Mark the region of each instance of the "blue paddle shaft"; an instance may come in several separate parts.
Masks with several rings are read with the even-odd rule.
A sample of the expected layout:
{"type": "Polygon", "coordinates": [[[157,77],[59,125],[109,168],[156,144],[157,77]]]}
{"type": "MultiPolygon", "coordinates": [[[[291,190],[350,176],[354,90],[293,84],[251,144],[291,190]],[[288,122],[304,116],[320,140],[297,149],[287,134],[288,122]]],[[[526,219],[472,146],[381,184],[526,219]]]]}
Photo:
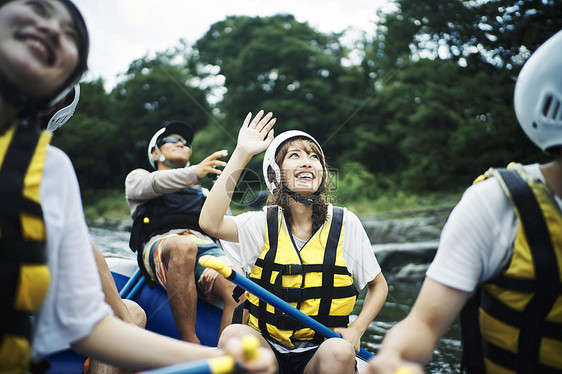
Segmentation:
{"type": "Polygon", "coordinates": [[[142,373],[149,374],[209,374],[213,374],[210,366],[208,360],[198,360],[191,362],[168,366],[144,372],[142,373]]]}
{"type": "Polygon", "coordinates": [[[127,295],[125,295],[124,299],[127,299],[132,300],[140,290],[144,284],[145,282],[145,278],[143,277],[141,277],[127,295]]]}
{"type": "Polygon", "coordinates": [[[134,286],[136,285],[140,277],[142,277],[141,273],[139,269],[137,269],[135,273],[131,276],[127,282],[122,288],[120,292],[121,299],[122,298],[126,298],[126,297],[134,286]]]}
{"type": "Polygon", "coordinates": [[[244,372],[243,367],[235,363],[232,357],[228,356],[222,356],[208,359],[202,359],[190,362],[168,366],[144,372],[144,374],[224,374],[238,372],[244,372]]]}
{"type": "MultiPolygon", "coordinates": [[[[257,297],[271,305],[327,338],[340,337],[342,336],[330,329],[294,307],[279,297],[264,289],[259,285],[238,273],[234,272],[231,273],[235,276],[228,277],[232,282],[243,288],[257,297]]],[[[362,359],[367,361],[375,356],[361,347],[357,356],[362,359]]]]}

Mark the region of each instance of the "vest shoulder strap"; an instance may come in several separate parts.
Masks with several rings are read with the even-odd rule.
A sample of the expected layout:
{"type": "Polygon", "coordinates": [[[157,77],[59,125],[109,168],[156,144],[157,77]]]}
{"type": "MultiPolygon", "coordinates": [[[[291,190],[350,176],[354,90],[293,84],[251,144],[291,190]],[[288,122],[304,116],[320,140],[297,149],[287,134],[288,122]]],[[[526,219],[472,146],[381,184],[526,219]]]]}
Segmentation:
{"type": "Polygon", "coordinates": [[[519,217],[527,238],[532,255],[535,270],[536,282],[542,286],[537,288],[534,295],[523,312],[523,319],[520,331],[518,350],[521,358],[520,362],[523,366],[523,371],[531,372],[532,366],[539,362],[539,350],[541,339],[541,329],[536,326],[544,321],[556,300],[558,293],[559,276],[556,258],[548,229],[540,207],[531,188],[516,171],[504,169],[497,170],[510,192],[512,201],[519,211],[519,217]]]}
{"type": "Polygon", "coordinates": [[[9,372],[27,372],[31,356],[30,329],[30,313],[38,309],[41,305],[47,293],[49,281],[49,270],[46,264],[46,255],[45,251],[46,231],[39,196],[39,192],[50,134],[45,132],[41,133],[32,124],[20,123],[0,135],[0,312],[0,361],[6,364],[3,368],[9,372]]]}

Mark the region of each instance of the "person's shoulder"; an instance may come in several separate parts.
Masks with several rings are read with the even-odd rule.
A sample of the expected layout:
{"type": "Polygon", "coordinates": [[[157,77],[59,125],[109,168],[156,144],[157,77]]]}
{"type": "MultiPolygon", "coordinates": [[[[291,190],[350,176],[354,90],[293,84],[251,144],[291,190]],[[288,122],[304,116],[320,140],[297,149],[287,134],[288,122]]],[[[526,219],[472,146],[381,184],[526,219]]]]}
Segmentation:
{"type": "Polygon", "coordinates": [[[49,168],[49,172],[63,172],[72,171],[73,173],[73,168],[71,160],[65,152],[55,146],[49,145],[47,148],[47,152],[45,162],[45,166],[49,168]]]}
{"type": "Polygon", "coordinates": [[[347,208],[342,206],[334,206],[331,204],[329,204],[329,211],[333,212],[333,209],[338,208],[343,210],[344,218],[345,220],[349,220],[361,222],[358,216],[353,212],[347,208]]]}
{"type": "Polygon", "coordinates": [[[66,162],[70,162],[70,160],[66,153],[59,148],[55,146],[51,145],[47,145],[47,157],[55,159],[60,161],[65,160],[66,162]]]}
{"type": "Polygon", "coordinates": [[[509,200],[498,179],[493,177],[474,183],[466,189],[457,205],[455,206],[454,211],[468,212],[471,214],[477,214],[481,217],[482,214],[490,214],[495,217],[498,213],[511,206],[509,200]]]}
{"type": "Polygon", "coordinates": [[[261,209],[263,210],[251,210],[241,213],[236,216],[240,217],[260,217],[264,216],[264,218],[267,214],[269,206],[265,206],[261,209]]]}
{"type": "Polygon", "coordinates": [[[543,182],[545,181],[544,175],[543,174],[538,163],[533,163],[535,164],[529,164],[524,166],[525,172],[532,178],[537,179],[543,182]]]}
{"type": "Polygon", "coordinates": [[[142,168],[136,168],[129,172],[129,176],[131,174],[148,174],[151,172],[147,170],[142,168]]]}
{"type": "Polygon", "coordinates": [[[275,205],[265,205],[260,209],[262,210],[254,211],[256,210],[248,211],[249,212],[262,213],[267,215],[269,211],[275,211],[275,209],[278,213],[283,212],[283,208],[281,206],[275,205]]]}
{"type": "MultiPolygon", "coordinates": [[[[465,195],[471,197],[477,195],[484,197],[494,195],[504,194],[502,186],[495,173],[491,175],[491,172],[499,169],[490,169],[484,174],[476,179],[474,183],[465,190],[465,195]]],[[[517,170],[525,174],[529,177],[543,181],[544,181],[544,177],[538,163],[523,165],[518,164],[510,170],[517,170]]]]}
{"type": "Polygon", "coordinates": [[[473,181],[471,185],[466,188],[464,194],[479,194],[489,192],[490,189],[494,190],[501,189],[501,185],[497,177],[497,168],[490,168],[484,173],[479,176],[473,181]]]}
{"type": "Polygon", "coordinates": [[[54,201],[57,197],[66,199],[67,196],[78,190],[78,182],[74,168],[70,159],[64,151],[56,147],[49,145],[46,151],[46,155],[43,170],[43,175],[40,186],[40,194],[42,201],[54,201]]]}
{"type": "Polygon", "coordinates": [[[267,216],[267,206],[260,210],[256,210],[258,211],[252,210],[244,212],[230,217],[238,224],[242,225],[251,222],[257,223],[255,222],[265,221],[267,216]]]}
{"type": "Polygon", "coordinates": [[[126,178],[127,179],[131,178],[135,178],[142,177],[151,173],[147,170],[142,168],[137,168],[129,172],[126,178]]]}

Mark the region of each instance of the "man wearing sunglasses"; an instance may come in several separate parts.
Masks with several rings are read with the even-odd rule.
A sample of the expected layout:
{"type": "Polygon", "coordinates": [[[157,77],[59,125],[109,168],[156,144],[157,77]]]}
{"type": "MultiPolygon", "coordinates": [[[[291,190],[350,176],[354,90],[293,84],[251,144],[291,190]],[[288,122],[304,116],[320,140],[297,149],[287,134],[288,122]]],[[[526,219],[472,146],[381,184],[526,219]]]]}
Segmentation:
{"type": "Polygon", "coordinates": [[[165,122],[160,130],[155,133],[148,145],[148,160],[155,171],[151,172],[143,169],[134,169],[126,178],[126,196],[133,219],[130,242],[131,249],[137,252],[139,265],[148,283],[152,285],[159,284],[167,290],[169,303],[181,339],[189,342],[200,343],[195,331],[197,296],[198,292],[209,300],[216,296],[224,302],[224,310],[219,329],[219,335],[225,327],[231,323],[234,310],[238,304],[232,297],[234,285],[222,277],[215,270],[203,268],[196,260],[203,255],[213,255],[222,259],[229,263],[222,248],[218,247],[212,239],[203,233],[198,223],[201,208],[206,198],[206,190],[201,188],[200,183],[201,179],[209,174],[216,175],[222,172],[216,167],[223,167],[226,163],[218,159],[227,156],[227,150],[216,151],[198,164],[190,167],[191,145],[194,135],[194,129],[188,124],[181,121],[165,122]]]}

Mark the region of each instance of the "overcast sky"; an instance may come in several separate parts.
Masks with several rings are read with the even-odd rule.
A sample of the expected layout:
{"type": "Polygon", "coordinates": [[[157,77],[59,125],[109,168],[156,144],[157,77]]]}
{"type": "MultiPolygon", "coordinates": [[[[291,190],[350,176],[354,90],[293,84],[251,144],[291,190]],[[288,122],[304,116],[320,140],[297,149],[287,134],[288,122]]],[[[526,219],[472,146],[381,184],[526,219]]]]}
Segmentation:
{"type": "Polygon", "coordinates": [[[321,32],[339,32],[352,28],[356,30],[372,33],[375,27],[376,11],[387,4],[389,0],[201,0],[197,1],[185,0],[73,0],[85,17],[90,32],[91,46],[89,63],[90,71],[87,80],[102,77],[106,82],[106,88],[113,87],[118,74],[125,72],[133,60],[177,45],[182,37],[190,45],[203,36],[212,24],[225,19],[228,15],[269,16],[281,13],[293,14],[298,22],[308,22],[310,26],[321,32]]]}

